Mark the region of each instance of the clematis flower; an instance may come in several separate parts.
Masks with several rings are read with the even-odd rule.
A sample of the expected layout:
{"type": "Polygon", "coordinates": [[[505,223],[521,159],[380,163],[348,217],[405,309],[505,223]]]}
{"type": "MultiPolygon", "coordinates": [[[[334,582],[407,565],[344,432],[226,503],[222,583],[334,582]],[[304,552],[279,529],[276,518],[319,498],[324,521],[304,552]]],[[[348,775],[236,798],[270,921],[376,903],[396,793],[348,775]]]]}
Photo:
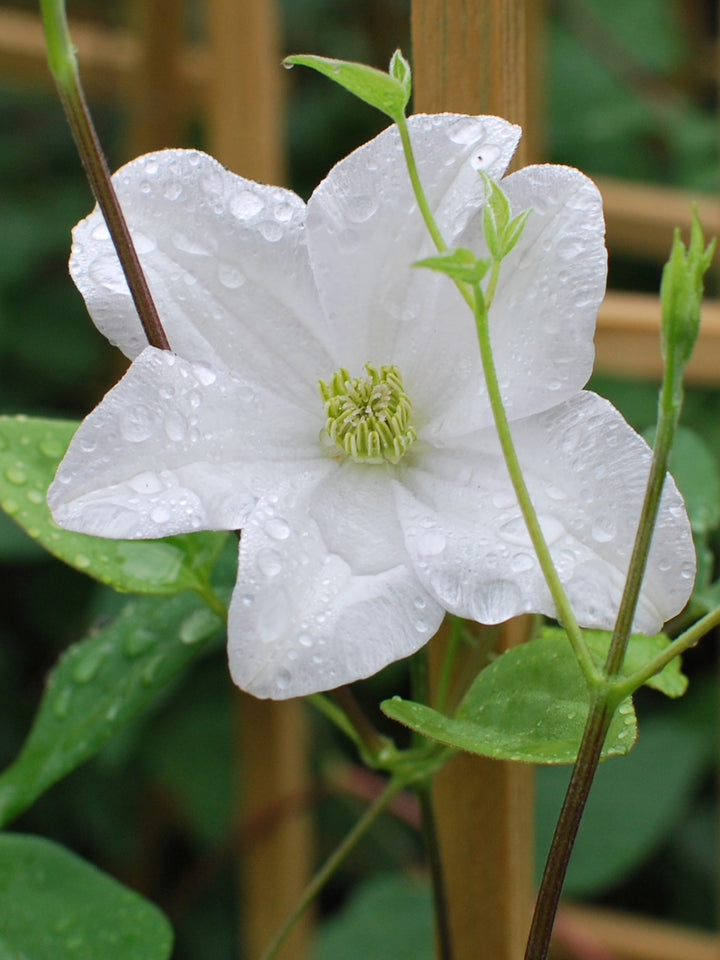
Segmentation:
{"type": "MultiPolygon", "coordinates": [[[[70,270],[98,328],[133,360],[128,372],[78,429],[47,496],[55,519],[63,527],[104,537],[151,538],[202,529],[242,529],[237,580],[229,612],[229,663],[235,683],[259,697],[285,698],[337,686],[365,676],[416,650],[433,635],[446,611],[491,624],[527,611],[555,613],[501,456],[482,374],[472,315],[447,277],[410,265],[434,252],[413,196],[395,126],[337,163],[306,204],[289,190],[246,181],[198,151],[170,150],[143,156],[122,168],[113,178],[173,353],[147,347],[104,222],[97,209],[75,228],[70,270]]],[[[587,627],[610,627],[617,609],[649,465],[649,449],[608,402],[583,389],[592,368],[595,314],[604,292],[606,267],[601,199],[593,184],[575,169],[531,166],[502,180],[514,213],[533,208],[522,237],[503,265],[489,319],[500,385],[520,459],[549,547],[578,618],[587,627]]],[[[497,181],[503,175],[519,138],[519,129],[496,117],[419,116],[410,119],[410,130],[428,200],[448,244],[486,253],[482,232],[483,184],[478,169],[497,181]]],[[[634,629],[651,633],[684,606],[694,579],[694,553],[683,500],[668,476],[634,629]]]]}

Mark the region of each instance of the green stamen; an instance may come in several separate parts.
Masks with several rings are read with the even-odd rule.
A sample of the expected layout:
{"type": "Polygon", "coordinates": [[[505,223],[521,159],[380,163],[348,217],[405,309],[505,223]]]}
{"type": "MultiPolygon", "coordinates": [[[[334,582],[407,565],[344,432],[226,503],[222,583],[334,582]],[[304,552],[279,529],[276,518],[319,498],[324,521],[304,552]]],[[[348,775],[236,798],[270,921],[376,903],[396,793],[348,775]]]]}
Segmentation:
{"type": "Polygon", "coordinates": [[[329,382],[318,381],[327,417],[325,429],[328,435],[345,454],[357,462],[378,463],[385,461],[395,464],[400,460],[417,437],[409,422],[412,408],[403,387],[400,372],[395,365],[377,367],[368,363],[364,368],[369,376],[365,378],[352,378],[344,367],[335,372],[329,382]]]}

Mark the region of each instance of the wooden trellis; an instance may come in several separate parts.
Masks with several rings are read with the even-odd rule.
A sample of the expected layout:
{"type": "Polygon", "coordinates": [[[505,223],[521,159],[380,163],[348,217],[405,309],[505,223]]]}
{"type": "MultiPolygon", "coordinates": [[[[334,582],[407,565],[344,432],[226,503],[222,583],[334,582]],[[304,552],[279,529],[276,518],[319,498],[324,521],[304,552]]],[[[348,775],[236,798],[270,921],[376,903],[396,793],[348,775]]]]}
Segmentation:
{"type": "MultiPolygon", "coordinates": [[[[184,35],[182,0],[132,0],[125,29],[108,29],[89,22],[71,24],[88,98],[103,98],[128,106],[128,156],[155,148],[182,144],[189,116],[205,116],[210,149],[223,163],[245,176],[279,184],[283,180],[282,115],[279,26],[274,0],[205,0],[207,31],[203,43],[190,43],[184,35]]],[[[486,956],[496,960],[520,960],[530,905],[532,788],[528,768],[462,757],[442,772],[436,793],[442,845],[455,909],[456,960],[486,956]],[[478,947],[478,925],[494,939],[478,947]]],[[[524,124],[520,163],[540,158],[538,36],[541,26],[541,4],[536,0],[412,0],[412,32],[418,111],[494,112],[524,124]]],[[[277,831],[267,831],[241,867],[247,914],[245,926],[247,960],[256,958],[304,884],[312,863],[308,822],[298,813],[305,790],[303,717],[297,704],[267,704],[243,698],[238,726],[245,788],[242,815],[251,823],[265,805],[294,810],[277,831]]],[[[696,199],[707,235],[720,234],[720,203],[716,197],[691,198],[682,191],[601,180],[604,199],[610,249],[665,258],[674,225],[688,225],[691,199],[696,199]]],[[[657,296],[611,292],[600,311],[596,338],[597,370],[629,376],[658,377],[661,369],[658,345],[659,303],[657,296]]],[[[720,943],[716,937],[668,929],[658,924],[585,910],[568,914],[577,928],[624,960],[706,960],[719,955],[720,943]]],[[[50,89],[41,27],[36,14],[0,7],[0,78],[16,84],[50,89]]],[[[691,382],[720,385],[720,303],[706,303],[699,343],[687,374],[691,382]]],[[[303,955],[308,929],[300,929],[283,954],[289,960],[303,955]]]]}

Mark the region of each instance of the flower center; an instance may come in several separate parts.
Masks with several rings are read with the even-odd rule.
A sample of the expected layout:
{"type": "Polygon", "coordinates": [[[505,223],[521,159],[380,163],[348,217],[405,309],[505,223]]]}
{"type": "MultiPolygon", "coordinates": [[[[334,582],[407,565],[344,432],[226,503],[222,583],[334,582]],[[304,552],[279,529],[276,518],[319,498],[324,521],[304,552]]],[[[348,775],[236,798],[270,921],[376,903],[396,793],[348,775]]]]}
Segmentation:
{"type": "Polygon", "coordinates": [[[411,403],[403,387],[400,372],[395,365],[377,367],[368,363],[364,368],[368,375],[363,378],[352,378],[343,367],[335,372],[329,382],[318,381],[327,417],[325,428],[329,437],[355,462],[378,463],[385,461],[395,464],[400,460],[417,437],[410,423],[411,403]]]}

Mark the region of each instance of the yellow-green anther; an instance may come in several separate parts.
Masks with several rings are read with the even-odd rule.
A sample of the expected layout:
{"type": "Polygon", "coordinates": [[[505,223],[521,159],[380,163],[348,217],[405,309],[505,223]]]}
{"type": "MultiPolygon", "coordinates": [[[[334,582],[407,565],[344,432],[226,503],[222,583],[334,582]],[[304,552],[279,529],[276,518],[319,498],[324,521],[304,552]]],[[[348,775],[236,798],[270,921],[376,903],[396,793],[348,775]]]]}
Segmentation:
{"type": "Polygon", "coordinates": [[[416,439],[416,434],[410,423],[412,409],[410,401],[404,390],[399,370],[395,365],[377,367],[368,363],[364,368],[367,374],[365,378],[353,378],[344,367],[335,372],[328,383],[318,381],[327,419],[325,429],[328,435],[343,452],[358,463],[397,463],[416,439]]]}

